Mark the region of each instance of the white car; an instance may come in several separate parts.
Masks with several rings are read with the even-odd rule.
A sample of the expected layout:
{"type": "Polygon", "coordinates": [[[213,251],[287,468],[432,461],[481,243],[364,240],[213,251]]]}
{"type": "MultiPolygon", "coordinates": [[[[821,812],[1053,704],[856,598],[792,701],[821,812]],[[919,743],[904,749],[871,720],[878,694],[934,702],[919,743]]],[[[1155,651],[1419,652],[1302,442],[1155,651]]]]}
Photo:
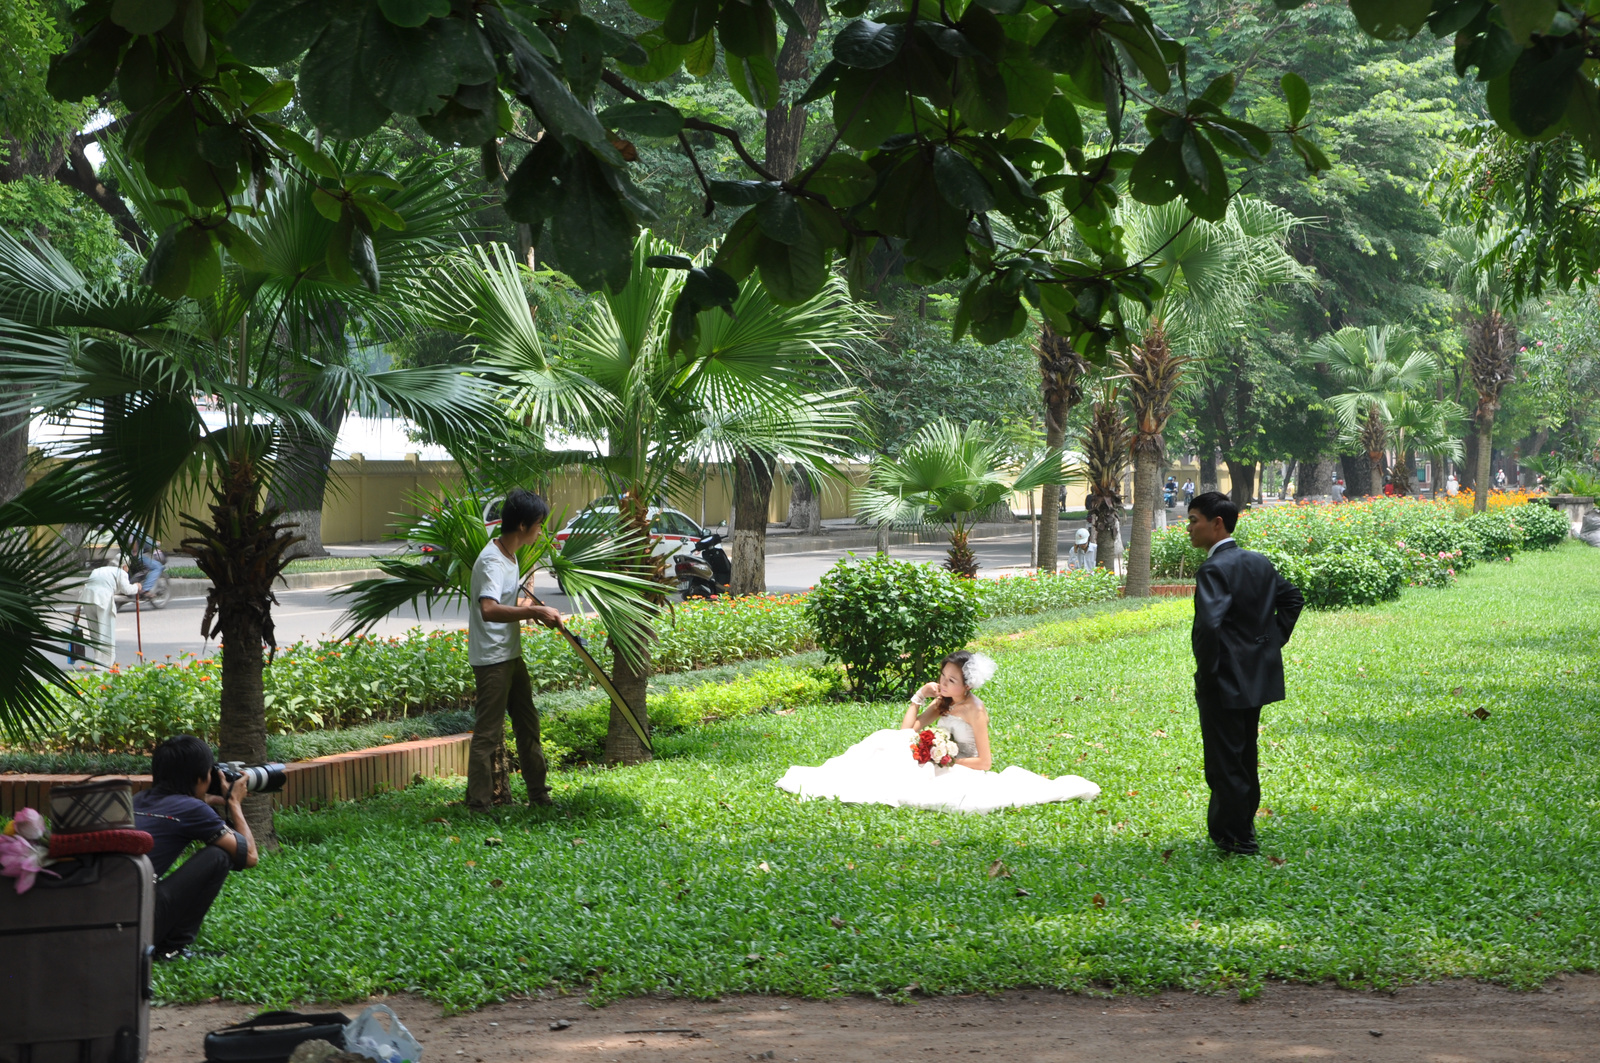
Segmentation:
{"type": "MultiPolygon", "coordinates": [[[[653,552],[655,556],[669,557],[692,547],[694,542],[708,534],[691,518],[677,509],[654,507],[649,508],[650,532],[653,538],[653,552]]],[[[558,550],[575,528],[591,514],[601,514],[616,518],[619,512],[615,505],[593,505],[576,515],[555,537],[558,550]]]]}

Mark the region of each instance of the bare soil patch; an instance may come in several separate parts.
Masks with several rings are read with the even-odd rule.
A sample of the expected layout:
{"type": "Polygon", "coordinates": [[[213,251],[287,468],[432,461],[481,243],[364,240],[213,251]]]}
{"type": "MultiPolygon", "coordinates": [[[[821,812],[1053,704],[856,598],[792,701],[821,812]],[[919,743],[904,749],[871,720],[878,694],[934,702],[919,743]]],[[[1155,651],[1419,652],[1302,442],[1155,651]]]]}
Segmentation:
{"type": "MultiPolygon", "coordinates": [[[[1434,983],[1387,993],[1348,991],[1332,987],[1271,984],[1253,1001],[1170,991],[1151,997],[1073,995],[1044,991],[1014,991],[994,996],[919,998],[908,1004],[858,998],[822,1001],[744,995],[713,1002],[638,998],[595,1009],[576,996],[519,1000],[445,1018],[436,1004],[406,996],[384,998],[422,1042],[428,1063],[487,1063],[582,1060],[657,1063],[746,1061],[920,1061],[974,1055],[1024,1063],[1185,1063],[1281,1061],[1344,1063],[1573,1063],[1600,1059],[1600,976],[1571,974],[1529,993],[1471,982],[1434,983]]],[[[237,1003],[168,1006],[154,1010],[150,1060],[159,1063],[197,1063],[203,1033],[256,1013],[237,1003]]],[[[352,1016],[363,1005],[341,1005],[352,1016]]]]}

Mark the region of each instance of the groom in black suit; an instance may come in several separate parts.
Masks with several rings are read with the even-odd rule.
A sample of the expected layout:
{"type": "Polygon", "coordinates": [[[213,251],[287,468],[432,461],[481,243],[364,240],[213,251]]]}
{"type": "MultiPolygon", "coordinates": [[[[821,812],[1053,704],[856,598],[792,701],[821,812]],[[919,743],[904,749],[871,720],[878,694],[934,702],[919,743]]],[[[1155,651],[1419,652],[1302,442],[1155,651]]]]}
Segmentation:
{"type": "Polygon", "coordinates": [[[1301,593],[1281,576],[1266,556],[1240,548],[1232,536],[1240,512],[1228,496],[1212,491],[1197,496],[1189,503],[1188,530],[1192,545],[1209,553],[1197,571],[1192,646],[1197,668],[1195,678],[1207,784],[1211,792],[1207,824],[1211,838],[1224,852],[1255,855],[1254,819],[1260,804],[1257,747],[1261,706],[1285,699],[1282,647],[1288,642],[1304,603],[1301,593]]]}

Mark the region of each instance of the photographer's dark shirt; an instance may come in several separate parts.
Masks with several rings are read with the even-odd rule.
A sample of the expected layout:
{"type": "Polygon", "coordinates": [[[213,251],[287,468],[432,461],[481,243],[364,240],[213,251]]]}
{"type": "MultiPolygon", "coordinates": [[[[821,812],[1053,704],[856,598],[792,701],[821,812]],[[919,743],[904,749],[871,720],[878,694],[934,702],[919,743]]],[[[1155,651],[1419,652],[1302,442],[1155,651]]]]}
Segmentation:
{"type": "Polygon", "coordinates": [[[135,828],[151,833],[154,843],[149,858],[158,877],[164,874],[193,841],[209,844],[231,831],[215,809],[204,801],[191,795],[166,793],[146,790],[134,797],[135,828]]]}

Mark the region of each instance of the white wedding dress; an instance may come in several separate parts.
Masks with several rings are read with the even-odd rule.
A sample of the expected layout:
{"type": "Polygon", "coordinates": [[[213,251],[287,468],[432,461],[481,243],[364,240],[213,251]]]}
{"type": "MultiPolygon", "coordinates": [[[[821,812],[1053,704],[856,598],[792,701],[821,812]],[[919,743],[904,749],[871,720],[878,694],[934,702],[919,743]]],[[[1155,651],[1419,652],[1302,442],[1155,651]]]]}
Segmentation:
{"type": "MultiPolygon", "coordinates": [[[[1051,779],[1013,765],[999,772],[980,771],[960,765],[944,768],[914,762],[910,750],[915,731],[895,728],[876,731],[819,767],[793,766],[777,782],[775,786],[804,798],[832,797],[847,803],[872,804],[985,814],[997,809],[1080,799],[1092,800],[1100,794],[1100,786],[1074,774],[1051,779]]],[[[948,731],[959,747],[959,757],[977,756],[975,733],[966,721],[947,715],[933,724],[948,731]]]]}

